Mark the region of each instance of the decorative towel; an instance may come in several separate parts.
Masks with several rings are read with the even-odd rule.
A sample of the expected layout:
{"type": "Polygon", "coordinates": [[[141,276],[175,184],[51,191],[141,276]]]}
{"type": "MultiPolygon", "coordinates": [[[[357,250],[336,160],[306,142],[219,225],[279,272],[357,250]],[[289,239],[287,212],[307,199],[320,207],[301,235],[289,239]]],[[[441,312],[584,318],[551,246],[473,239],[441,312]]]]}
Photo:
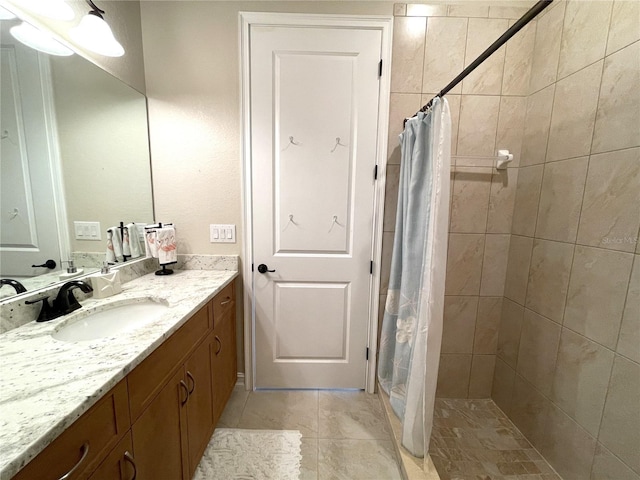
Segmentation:
{"type": "Polygon", "coordinates": [[[132,258],[139,258],[142,254],[142,250],[140,244],[139,234],[139,230],[138,226],[134,223],[129,223],[126,227],[128,234],[129,246],[130,250],[130,254],[132,258]]]}
{"type": "Polygon", "coordinates": [[[145,234],[144,238],[145,242],[145,253],[147,258],[151,257],[158,258],[158,252],[156,240],[156,228],[158,228],[158,225],[154,225],[150,226],[145,226],[145,234]]]}
{"type": "Polygon", "coordinates": [[[113,251],[117,262],[122,262],[124,261],[122,245],[122,240],[120,231],[119,227],[112,227],[108,229],[108,232],[111,232],[111,236],[113,251]]]}
{"type": "Polygon", "coordinates": [[[122,231],[122,243],[123,255],[126,257],[131,257],[130,239],[129,235],[129,231],[127,227],[124,227],[122,231]]]}
{"type": "Polygon", "coordinates": [[[114,252],[113,239],[113,233],[110,229],[108,230],[107,231],[107,240],[106,261],[111,264],[112,264],[116,262],[116,257],[114,252]]]}
{"type": "Polygon", "coordinates": [[[155,230],[156,236],[156,241],[159,264],[164,265],[178,262],[177,261],[177,249],[175,228],[172,226],[165,226],[155,230]]]}

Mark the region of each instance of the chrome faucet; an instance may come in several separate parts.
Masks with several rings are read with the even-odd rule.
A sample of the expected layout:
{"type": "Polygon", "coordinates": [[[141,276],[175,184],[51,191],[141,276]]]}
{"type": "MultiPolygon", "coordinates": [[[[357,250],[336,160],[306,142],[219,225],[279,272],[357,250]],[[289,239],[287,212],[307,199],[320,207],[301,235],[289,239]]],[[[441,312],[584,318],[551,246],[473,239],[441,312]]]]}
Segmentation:
{"type": "Polygon", "coordinates": [[[27,290],[19,281],[12,279],[0,279],[0,288],[5,285],[9,285],[13,287],[16,291],[17,294],[23,293],[27,291],[27,290]]]}
{"type": "Polygon", "coordinates": [[[92,287],[84,281],[80,280],[72,280],[62,285],[51,305],[49,306],[48,297],[44,297],[31,301],[25,301],[26,304],[35,304],[41,301],[43,305],[37,320],[39,322],[51,320],[67,314],[81,308],[81,306],[73,294],[73,289],[78,288],[85,293],[89,293],[93,291],[92,287]]]}

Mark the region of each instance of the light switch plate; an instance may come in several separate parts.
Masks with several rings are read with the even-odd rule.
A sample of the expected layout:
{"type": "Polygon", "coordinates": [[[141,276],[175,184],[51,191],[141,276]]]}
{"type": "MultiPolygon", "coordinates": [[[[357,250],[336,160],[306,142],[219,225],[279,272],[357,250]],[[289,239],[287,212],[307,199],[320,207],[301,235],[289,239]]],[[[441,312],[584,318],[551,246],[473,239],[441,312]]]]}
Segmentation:
{"type": "Polygon", "coordinates": [[[74,221],[74,225],[75,239],[79,240],[100,241],[102,240],[101,233],[100,222],[94,222],[74,221]]]}
{"type": "Polygon", "coordinates": [[[236,226],[233,224],[210,224],[210,243],[236,243],[236,226]]]}

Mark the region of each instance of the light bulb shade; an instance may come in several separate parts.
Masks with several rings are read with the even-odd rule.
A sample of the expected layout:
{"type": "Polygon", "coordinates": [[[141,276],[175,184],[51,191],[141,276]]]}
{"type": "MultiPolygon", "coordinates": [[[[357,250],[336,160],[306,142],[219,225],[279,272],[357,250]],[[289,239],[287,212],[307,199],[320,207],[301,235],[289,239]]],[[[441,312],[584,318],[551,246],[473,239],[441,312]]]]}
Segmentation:
{"type": "Polygon", "coordinates": [[[105,56],[114,57],[118,57],[124,55],[124,49],[120,43],[116,40],[109,25],[101,18],[92,14],[87,14],[82,19],[78,26],[70,29],[69,35],[78,45],[91,51],[105,56]]]}
{"type": "Polygon", "coordinates": [[[15,0],[15,2],[18,6],[26,8],[30,11],[49,18],[59,20],[72,20],[75,16],[73,9],[63,0],[15,0]]]}
{"type": "Polygon", "coordinates": [[[62,44],[46,33],[27,23],[24,22],[19,25],[11,27],[10,32],[12,36],[25,45],[29,47],[48,54],[59,56],[72,56],[74,52],[62,44]]]}

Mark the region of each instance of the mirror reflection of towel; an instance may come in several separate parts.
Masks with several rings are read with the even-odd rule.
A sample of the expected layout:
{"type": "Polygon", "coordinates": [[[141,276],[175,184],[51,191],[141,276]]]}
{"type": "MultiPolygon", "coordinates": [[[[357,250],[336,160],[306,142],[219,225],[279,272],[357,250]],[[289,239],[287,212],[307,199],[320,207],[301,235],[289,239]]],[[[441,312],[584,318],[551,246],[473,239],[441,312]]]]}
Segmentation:
{"type": "Polygon", "coordinates": [[[156,238],[157,252],[160,265],[164,265],[177,262],[177,245],[175,228],[172,226],[167,226],[155,230],[156,238]]]}
{"type": "Polygon", "coordinates": [[[156,229],[149,229],[145,228],[145,249],[146,257],[149,258],[149,257],[158,258],[158,251],[156,241],[156,229]]]}
{"type": "Polygon", "coordinates": [[[108,230],[107,231],[107,240],[106,261],[111,264],[112,264],[116,262],[116,258],[114,250],[113,241],[113,233],[110,229],[108,230]]]}
{"type": "Polygon", "coordinates": [[[111,233],[111,238],[113,250],[117,262],[122,262],[124,261],[121,235],[119,227],[112,227],[107,230],[111,233]]]}
{"type": "Polygon", "coordinates": [[[131,223],[126,226],[128,234],[129,246],[130,250],[130,254],[132,258],[139,258],[142,254],[142,250],[140,245],[139,232],[139,227],[135,223],[131,223]]]}

